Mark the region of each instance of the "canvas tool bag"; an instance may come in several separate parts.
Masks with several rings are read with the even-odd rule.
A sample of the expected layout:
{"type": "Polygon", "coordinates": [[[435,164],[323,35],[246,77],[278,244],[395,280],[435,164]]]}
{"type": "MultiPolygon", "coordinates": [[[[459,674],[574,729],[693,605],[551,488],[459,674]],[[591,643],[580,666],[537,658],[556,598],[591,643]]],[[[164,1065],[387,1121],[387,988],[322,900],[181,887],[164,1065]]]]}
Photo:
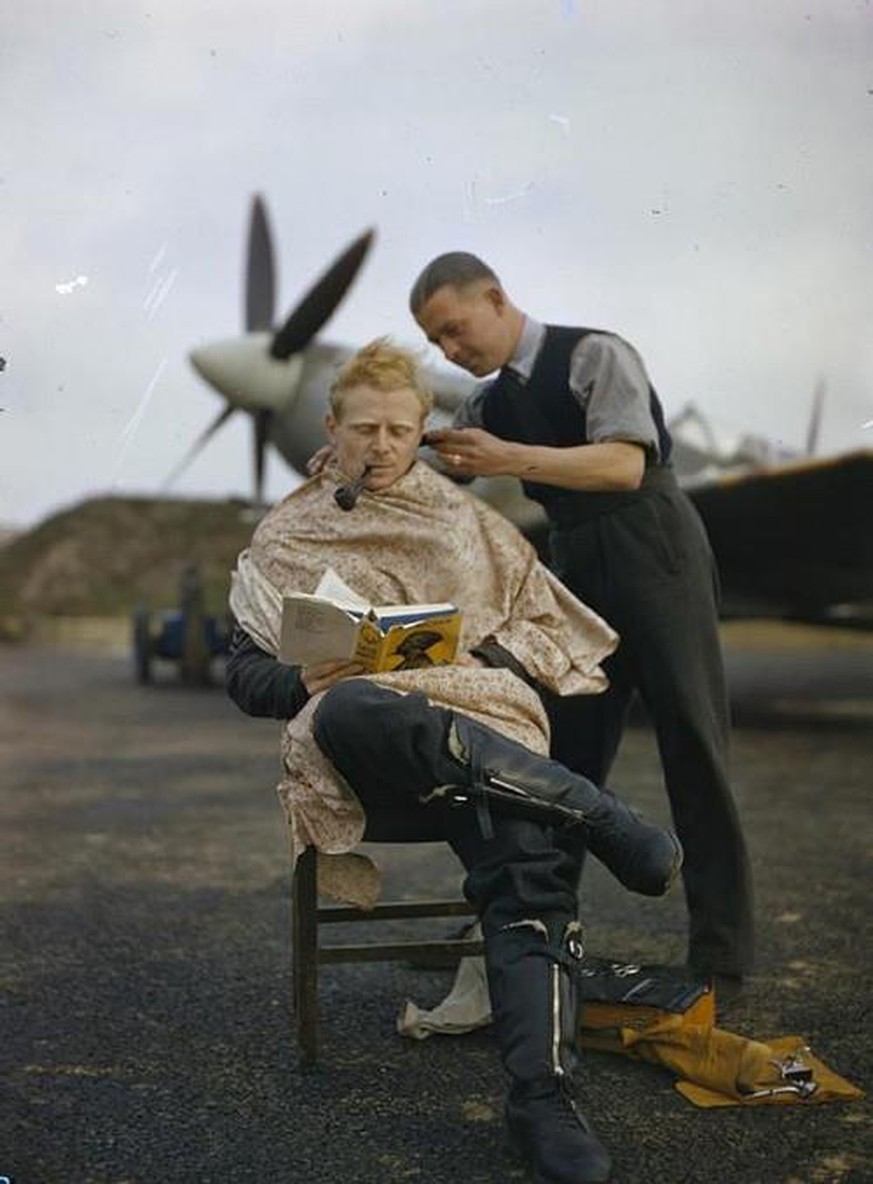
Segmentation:
{"type": "Polygon", "coordinates": [[[817,1058],[801,1036],[786,1036],[759,1041],[715,1027],[715,994],[707,984],[684,978],[678,972],[662,967],[647,967],[586,957],[579,968],[580,1043],[583,1047],[619,1053],[668,1068],[676,1074],[675,1088],[688,1100],[699,1107],[799,1103],[806,1104],[860,1098],[864,1093],[817,1058]]]}

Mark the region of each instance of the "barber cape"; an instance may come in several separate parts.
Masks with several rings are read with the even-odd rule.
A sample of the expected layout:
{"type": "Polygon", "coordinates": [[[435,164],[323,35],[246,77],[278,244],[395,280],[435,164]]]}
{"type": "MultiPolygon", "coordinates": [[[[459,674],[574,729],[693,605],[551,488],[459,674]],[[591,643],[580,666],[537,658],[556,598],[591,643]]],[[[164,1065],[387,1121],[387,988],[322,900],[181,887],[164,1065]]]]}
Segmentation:
{"type": "MultiPolygon", "coordinates": [[[[533,548],[501,514],[419,461],[386,491],[362,493],[353,512],[343,512],[333,497],[342,475],[330,469],[299,487],[266,515],[239,560],[232,578],[230,605],[236,620],[263,650],[278,655],[283,594],[315,591],[328,567],[369,604],[452,601],[464,612],[460,650],[469,650],[491,637],[508,650],[536,680],[560,695],[603,692],[608,683],[599,663],[617,647],[618,636],[602,619],[580,602],[539,561],[533,548]]],[[[378,895],[378,876],[370,861],[358,856],[333,865],[322,857],[350,853],[364,835],[365,819],[361,803],[313,742],[310,722],[321,696],[316,694],[285,728],[282,737],[283,776],[277,789],[287,815],[294,859],[310,844],[319,851],[319,890],[367,908],[378,895]]],[[[423,691],[433,704],[456,709],[540,753],[549,752],[548,720],[538,695],[510,670],[454,665],[367,676],[397,692],[423,691]]]]}

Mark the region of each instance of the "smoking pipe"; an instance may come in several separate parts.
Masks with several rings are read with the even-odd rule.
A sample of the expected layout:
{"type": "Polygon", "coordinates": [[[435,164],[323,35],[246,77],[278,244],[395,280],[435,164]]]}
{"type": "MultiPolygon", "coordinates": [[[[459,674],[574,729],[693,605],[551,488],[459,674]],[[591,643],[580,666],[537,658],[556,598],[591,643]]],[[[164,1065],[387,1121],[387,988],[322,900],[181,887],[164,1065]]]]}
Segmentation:
{"type": "Polygon", "coordinates": [[[359,477],[353,482],[338,487],[333,494],[337,504],[343,511],[349,511],[354,508],[365,484],[366,479],[371,470],[372,466],[366,464],[359,477]]]}

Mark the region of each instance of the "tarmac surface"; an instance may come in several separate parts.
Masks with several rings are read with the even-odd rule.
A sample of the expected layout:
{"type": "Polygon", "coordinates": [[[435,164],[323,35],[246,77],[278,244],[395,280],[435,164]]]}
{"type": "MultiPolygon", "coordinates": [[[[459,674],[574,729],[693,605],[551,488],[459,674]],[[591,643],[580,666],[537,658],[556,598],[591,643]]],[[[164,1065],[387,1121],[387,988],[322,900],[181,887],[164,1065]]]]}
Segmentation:
{"type": "MultiPolygon", "coordinates": [[[[282,815],[276,796],[277,724],[243,717],[218,687],[184,689],[169,665],[150,688],[136,685],[127,655],[25,647],[0,648],[0,841],[2,858],[0,976],[0,1174],[15,1184],[184,1184],[419,1181],[423,1184],[490,1184],[528,1179],[502,1133],[502,1070],[491,1031],[413,1042],[395,1034],[395,1017],[406,998],[431,1007],[449,990],[453,973],[398,964],[322,968],[322,1062],[315,1073],[300,1072],[292,1029],[289,872],[282,815]]],[[[873,731],[873,649],[867,638],[823,641],[817,632],[789,639],[765,629],[727,651],[735,712],[732,771],[756,877],[760,962],[742,997],[720,1019],[721,1026],[753,1038],[800,1034],[827,1064],[867,1091],[873,1081],[870,976],[873,731]]],[[[675,1092],[669,1072],[606,1053],[587,1053],[580,1072],[579,1099],[614,1157],[616,1184],[845,1184],[873,1180],[873,1110],[869,1101],[700,1111],[675,1092]]],[[[658,902],[629,896],[591,860],[583,881],[581,910],[590,951],[624,960],[682,963],[686,928],[681,890],[658,902]]],[[[389,896],[454,895],[460,878],[451,853],[439,846],[378,849],[389,896]]],[[[658,764],[649,729],[637,724],[626,737],[612,784],[649,815],[667,820],[658,764]]]]}

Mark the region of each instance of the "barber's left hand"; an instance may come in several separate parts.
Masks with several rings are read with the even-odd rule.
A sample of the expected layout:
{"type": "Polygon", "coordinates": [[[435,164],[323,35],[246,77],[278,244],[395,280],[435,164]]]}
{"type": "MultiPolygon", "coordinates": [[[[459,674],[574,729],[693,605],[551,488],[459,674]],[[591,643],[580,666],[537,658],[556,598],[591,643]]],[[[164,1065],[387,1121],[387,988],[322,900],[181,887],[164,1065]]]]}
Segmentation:
{"type": "Polygon", "coordinates": [[[465,428],[437,429],[427,432],[426,443],[434,448],[449,473],[456,473],[463,476],[494,476],[511,474],[514,445],[480,428],[465,428]]]}

